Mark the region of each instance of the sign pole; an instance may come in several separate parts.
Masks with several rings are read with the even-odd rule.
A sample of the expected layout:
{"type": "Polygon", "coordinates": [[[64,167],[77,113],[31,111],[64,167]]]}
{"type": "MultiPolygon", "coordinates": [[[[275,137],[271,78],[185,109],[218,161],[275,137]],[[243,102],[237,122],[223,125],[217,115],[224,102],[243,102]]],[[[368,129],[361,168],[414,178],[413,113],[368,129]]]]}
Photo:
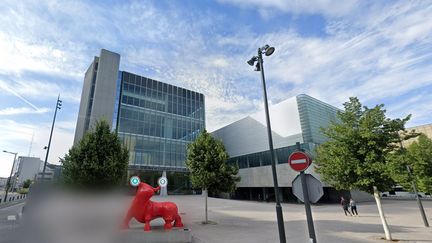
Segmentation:
{"type": "MultiPolygon", "coordinates": [[[[309,233],[309,238],[311,243],[317,243],[316,238],[314,227],[313,220],[310,203],[306,178],[304,171],[301,171],[300,173],[302,188],[303,192],[304,202],[307,220],[308,229],[309,233]]],[[[296,143],[297,149],[299,151],[301,151],[299,142],[296,143]]]]}
{"type": "Polygon", "coordinates": [[[306,181],[306,177],[304,171],[301,171],[300,174],[303,192],[304,198],[304,202],[307,220],[309,235],[309,237],[311,241],[311,243],[317,243],[315,233],[314,227],[313,220],[310,203],[309,198],[307,185],[306,181]]]}
{"type": "Polygon", "coordinates": [[[416,185],[415,180],[415,178],[413,178],[411,170],[409,165],[406,166],[406,167],[410,177],[411,177],[413,190],[414,190],[415,195],[420,211],[424,224],[425,227],[429,227],[429,224],[426,216],[425,213],[423,206],[418,194],[416,185]]]}
{"type": "MultiPolygon", "coordinates": [[[[409,178],[411,179],[412,185],[415,195],[416,200],[422,217],[424,224],[425,227],[429,227],[429,224],[426,216],[424,210],[423,206],[418,194],[416,185],[415,180],[415,179],[412,174],[411,169],[409,165],[406,165],[406,170],[407,168],[409,178]]],[[[402,141],[399,133],[399,144],[402,151],[405,151],[405,149],[402,143],[402,141]]]]}

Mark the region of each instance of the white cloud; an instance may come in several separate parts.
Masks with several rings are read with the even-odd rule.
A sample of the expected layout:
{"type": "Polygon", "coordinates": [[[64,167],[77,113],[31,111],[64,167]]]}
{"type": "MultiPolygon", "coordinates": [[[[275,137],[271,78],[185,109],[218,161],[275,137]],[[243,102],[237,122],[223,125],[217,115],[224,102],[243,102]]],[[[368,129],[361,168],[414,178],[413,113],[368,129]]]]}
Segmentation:
{"type": "Polygon", "coordinates": [[[33,103],[29,101],[29,98],[32,98],[40,100],[55,101],[59,94],[61,95],[61,98],[66,100],[70,103],[79,103],[81,94],[81,90],[82,86],[80,85],[70,88],[67,84],[61,83],[55,83],[36,80],[19,78],[19,77],[14,81],[10,81],[0,80],[0,92],[3,90],[8,92],[14,95],[32,107],[38,109],[33,103]]]}
{"type": "Polygon", "coordinates": [[[219,2],[231,4],[239,6],[245,8],[252,8],[261,10],[265,17],[268,17],[268,13],[264,10],[271,9],[275,9],[284,12],[288,12],[296,14],[321,14],[331,16],[339,16],[346,15],[356,7],[358,1],[352,0],[337,1],[327,0],[320,0],[298,1],[276,0],[219,0],[219,2]]]}
{"type": "MultiPolygon", "coordinates": [[[[262,102],[260,76],[244,62],[255,53],[257,47],[267,43],[276,46],[275,54],[265,59],[266,75],[270,99],[273,103],[301,93],[307,93],[339,107],[351,96],[358,96],[365,104],[380,103],[384,100],[394,98],[432,84],[432,77],[430,73],[432,60],[428,50],[432,42],[430,27],[432,20],[431,7],[418,4],[401,2],[393,5],[369,4],[369,8],[349,12],[353,15],[335,18],[332,12],[328,12],[328,37],[304,37],[289,29],[284,29],[261,35],[245,30],[230,36],[216,36],[214,40],[218,48],[205,43],[203,35],[195,36],[193,44],[179,37],[182,49],[170,51],[168,56],[157,56],[157,69],[164,71],[159,74],[161,80],[171,80],[204,93],[207,98],[207,107],[208,129],[213,130],[228,122],[254,112],[262,102]],[[225,49],[234,47],[240,51],[223,54],[225,49]],[[401,30],[409,30],[405,36],[401,30]]],[[[306,5],[299,4],[288,10],[289,3],[274,1],[260,1],[263,5],[279,6],[282,10],[303,13],[320,12],[320,4],[307,9],[306,5]]],[[[199,29],[184,27],[181,22],[182,32],[199,33],[199,29]]],[[[156,48],[149,53],[137,56],[143,60],[161,50],[156,48]]],[[[422,117],[423,112],[412,106],[413,118],[422,117]]],[[[326,5],[325,9],[329,11],[337,11],[326,5]]],[[[147,59],[146,62],[149,66],[153,60],[147,59]]],[[[405,116],[404,112],[393,115],[405,116]]],[[[174,18],[173,22],[182,21],[174,18]]],[[[393,101],[397,103],[404,101],[393,101]]]]}
{"type": "Polygon", "coordinates": [[[0,56],[3,56],[0,60],[0,73],[19,75],[26,71],[38,72],[65,77],[76,78],[80,77],[82,74],[73,69],[71,63],[74,59],[68,58],[65,52],[56,48],[56,44],[42,41],[34,42],[30,40],[26,40],[0,32],[0,56]]]}
{"type": "MultiPolygon", "coordinates": [[[[18,122],[8,119],[0,119],[0,129],[2,132],[0,139],[1,150],[6,150],[14,152],[18,152],[18,156],[28,156],[30,145],[31,149],[30,156],[35,156],[44,160],[46,151],[42,148],[47,145],[51,127],[51,123],[45,123],[33,124],[22,121],[18,122]],[[33,138],[33,143],[31,146],[32,136],[33,138]]],[[[58,163],[58,157],[63,157],[73,143],[74,132],[67,129],[64,129],[62,125],[56,126],[53,135],[48,162],[53,163],[58,163]]],[[[7,177],[9,175],[13,157],[4,153],[0,153],[0,176],[7,177]]],[[[64,122],[64,124],[72,123],[72,121],[68,122],[64,122]]]]}
{"type": "Polygon", "coordinates": [[[6,107],[8,108],[0,109],[0,116],[10,115],[29,114],[39,114],[48,112],[50,110],[47,108],[43,108],[33,109],[26,107],[21,107],[17,108],[11,107],[6,107]]]}
{"type": "MultiPolygon", "coordinates": [[[[316,14],[325,16],[325,36],[305,37],[288,27],[278,28],[273,31],[263,30],[258,32],[251,27],[254,23],[247,24],[231,21],[230,16],[210,10],[200,11],[182,10],[176,6],[177,2],[168,2],[163,10],[148,2],[117,3],[109,7],[100,4],[81,1],[9,2],[0,11],[0,76],[0,84],[32,107],[33,100],[52,99],[60,92],[65,101],[76,108],[80,97],[84,73],[93,56],[98,55],[100,47],[121,53],[121,69],[199,91],[206,95],[207,128],[211,131],[254,112],[262,107],[262,89],[259,73],[245,63],[256,52],[256,48],[267,43],[276,47],[275,55],[265,58],[266,77],[270,102],[274,103],[301,93],[306,93],[338,107],[351,96],[357,96],[366,104],[375,104],[391,100],[387,106],[392,116],[403,116],[413,112],[413,122],[427,122],[431,111],[426,94],[417,102],[407,102],[396,98],[403,96],[416,97],[415,90],[431,91],[432,45],[432,16],[431,5],[427,2],[393,2],[389,3],[345,1],[285,1],[273,0],[265,1],[221,0],[220,2],[240,6],[245,9],[259,9],[267,21],[278,21],[278,16],[288,13],[298,16],[305,14],[316,14]],[[48,82],[40,78],[28,79],[24,74],[29,71],[65,78],[77,83],[65,85],[64,80],[48,82]]],[[[75,119],[65,124],[58,124],[60,129],[70,132],[70,142],[75,124],[75,119]]],[[[52,104],[43,103],[44,108],[52,104]]]]}

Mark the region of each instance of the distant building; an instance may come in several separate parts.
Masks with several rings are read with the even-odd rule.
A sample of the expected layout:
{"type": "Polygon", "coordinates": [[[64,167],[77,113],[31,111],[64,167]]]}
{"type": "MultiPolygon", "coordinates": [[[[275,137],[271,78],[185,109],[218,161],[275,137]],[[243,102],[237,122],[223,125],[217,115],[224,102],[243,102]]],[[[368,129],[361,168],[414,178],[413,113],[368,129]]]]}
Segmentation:
{"type": "MultiPolygon", "coordinates": [[[[45,181],[49,180],[47,181],[55,180],[59,179],[61,175],[62,167],[61,165],[58,165],[47,163],[45,170],[44,182],[45,181]]],[[[37,180],[41,180],[42,179],[43,171],[43,164],[37,175],[37,180]]]]}
{"type": "MultiPolygon", "coordinates": [[[[299,173],[292,170],[287,163],[289,155],[296,150],[296,142],[301,143],[301,148],[313,154],[316,146],[326,141],[326,137],[321,132],[321,127],[327,127],[331,121],[337,121],[337,108],[307,95],[302,94],[269,107],[274,148],[279,186],[281,187],[283,201],[295,201],[296,199],[292,192],[292,181],[299,173]]],[[[274,200],[274,193],[270,154],[268,141],[266,120],[264,110],[227,125],[213,132],[214,137],[222,140],[230,157],[228,163],[238,165],[241,178],[233,197],[239,199],[265,200],[270,198],[274,200]]],[[[339,193],[334,188],[324,185],[324,195],[321,201],[338,201],[339,193]]],[[[319,175],[310,167],[306,172],[311,174],[320,179],[319,175]]]]}
{"type": "Polygon", "coordinates": [[[0,178],[0,188],[5,188],[7,183],[7,179],[9,178],[1,177],[0,178]]]}
{"type": "Polygon", "coordinates": [[[25,181],[29,179],[34,181],[35,180],[41,166],[42,164],[43,166],[43,161],[36,157],[19,156],[18,159],[18,169],[16,173],[16,181],[15,188],[18,188],[22,186],[24,182],[25,181]]]}
{"type": "MultiPolygon", "coordinates": [[[[409,131],[414,131],[418,133],[421,133],[425,135],[429,138],[432,139],[432,124],[425,124],[427,125],[422,125],[409,128],[406,129],[409,131]]],[[[415,140],[416,142],[418,138],[414,138],[403,142],[403,145],[407,147],[407,146],[411,145],[415,140]]]]}
{"type": "Polygon", "coordinates": [[[187,170],[185,165],[186,155],[186,145],[192,142],[205,127],[204,98],[203,94],[124,71],[119,71],[120,58],[119,54],[102,49],[99,57],[94,58],[85,75],[75,135],[74,144],[78,143],[87,131],[93,127],[98,120],[105,119],[111,124],[112,130],[116,130],[122,142],[130,150],[129,175],[140,175],[141,179],[155,185],[157,178],[161,176],[162,172],[166,170],[169,183],[168,190],[180,190],[188,184],[189,180],[185,173],[187,170]]]}

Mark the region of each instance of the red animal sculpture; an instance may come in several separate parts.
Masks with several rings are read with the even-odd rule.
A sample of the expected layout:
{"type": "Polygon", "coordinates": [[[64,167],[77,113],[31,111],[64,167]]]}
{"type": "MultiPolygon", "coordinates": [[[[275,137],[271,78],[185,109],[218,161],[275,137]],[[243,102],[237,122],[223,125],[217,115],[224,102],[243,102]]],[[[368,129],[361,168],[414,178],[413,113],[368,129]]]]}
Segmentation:
{"type": "Polygon", "coordinates": [[[171,202],[154,202],[149,199],[154,195],[154,193],[161,189],[159,185],[156,189],[145,183],[141,182],[138,187],[135,197],[130,207],[124,220],[122,228],[127,229],[129,228],[129,223],[132,218],[134,218],[138,221],[145,224],[144,231],[151,231],[150,221],[154,219],[159,217],[163,218],[165,222],[164,229],[169,230],[173,227],[172,223],[174,220],[174,227],[183,227],[182,221],[179,215],[177,205],[171,202]]]}

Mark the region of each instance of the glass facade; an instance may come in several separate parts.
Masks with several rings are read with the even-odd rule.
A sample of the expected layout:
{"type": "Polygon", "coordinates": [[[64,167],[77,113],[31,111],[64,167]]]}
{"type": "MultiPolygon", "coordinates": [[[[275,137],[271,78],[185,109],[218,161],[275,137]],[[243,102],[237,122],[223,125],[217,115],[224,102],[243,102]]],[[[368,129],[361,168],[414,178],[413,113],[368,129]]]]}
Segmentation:
{"type": "Polygon", "coordinates": [[[326,137],[321,131],[322,127],[327,127],[333,121],[337,121],[337,108],[307,95],[298,95],[297,98],[299,114],[303,137],[304,142],[310,142],[320,144],[326,141],[326,137]]]}
{"type": "Polygon", "coordinates": [[[117,121],[116,128],[119,136],[122,141],[130,150],[130,170],[186,171],[185,163],[186,155],[186,145],[195,139],[205,126],[204,107],[204,96],[202,94],[147,78],[122,71],[119,75],[120,83],[119,105],[118,110],[113,111],[117,121]]]}
{"type": "MultiPolygon", "coordinates": [[[[249,168],[262,166],[266,166],[271,165],[271,157],[269,149],[268,151],[259,152],[230,158],[226,163],[233,165],[237,165],[239,169],[249,168]]],[[[296,144],[291,146],[284,147],[282,148],[274,149],[275,157],[275,162],[278,164],[288,163],[288,158],[291,153],[297,150],[296,144]]],[[[315,144],[311,143],[304,143],[300,145],[300,148],[307,152],[313,156],[314,155],[315,144]]]]}

